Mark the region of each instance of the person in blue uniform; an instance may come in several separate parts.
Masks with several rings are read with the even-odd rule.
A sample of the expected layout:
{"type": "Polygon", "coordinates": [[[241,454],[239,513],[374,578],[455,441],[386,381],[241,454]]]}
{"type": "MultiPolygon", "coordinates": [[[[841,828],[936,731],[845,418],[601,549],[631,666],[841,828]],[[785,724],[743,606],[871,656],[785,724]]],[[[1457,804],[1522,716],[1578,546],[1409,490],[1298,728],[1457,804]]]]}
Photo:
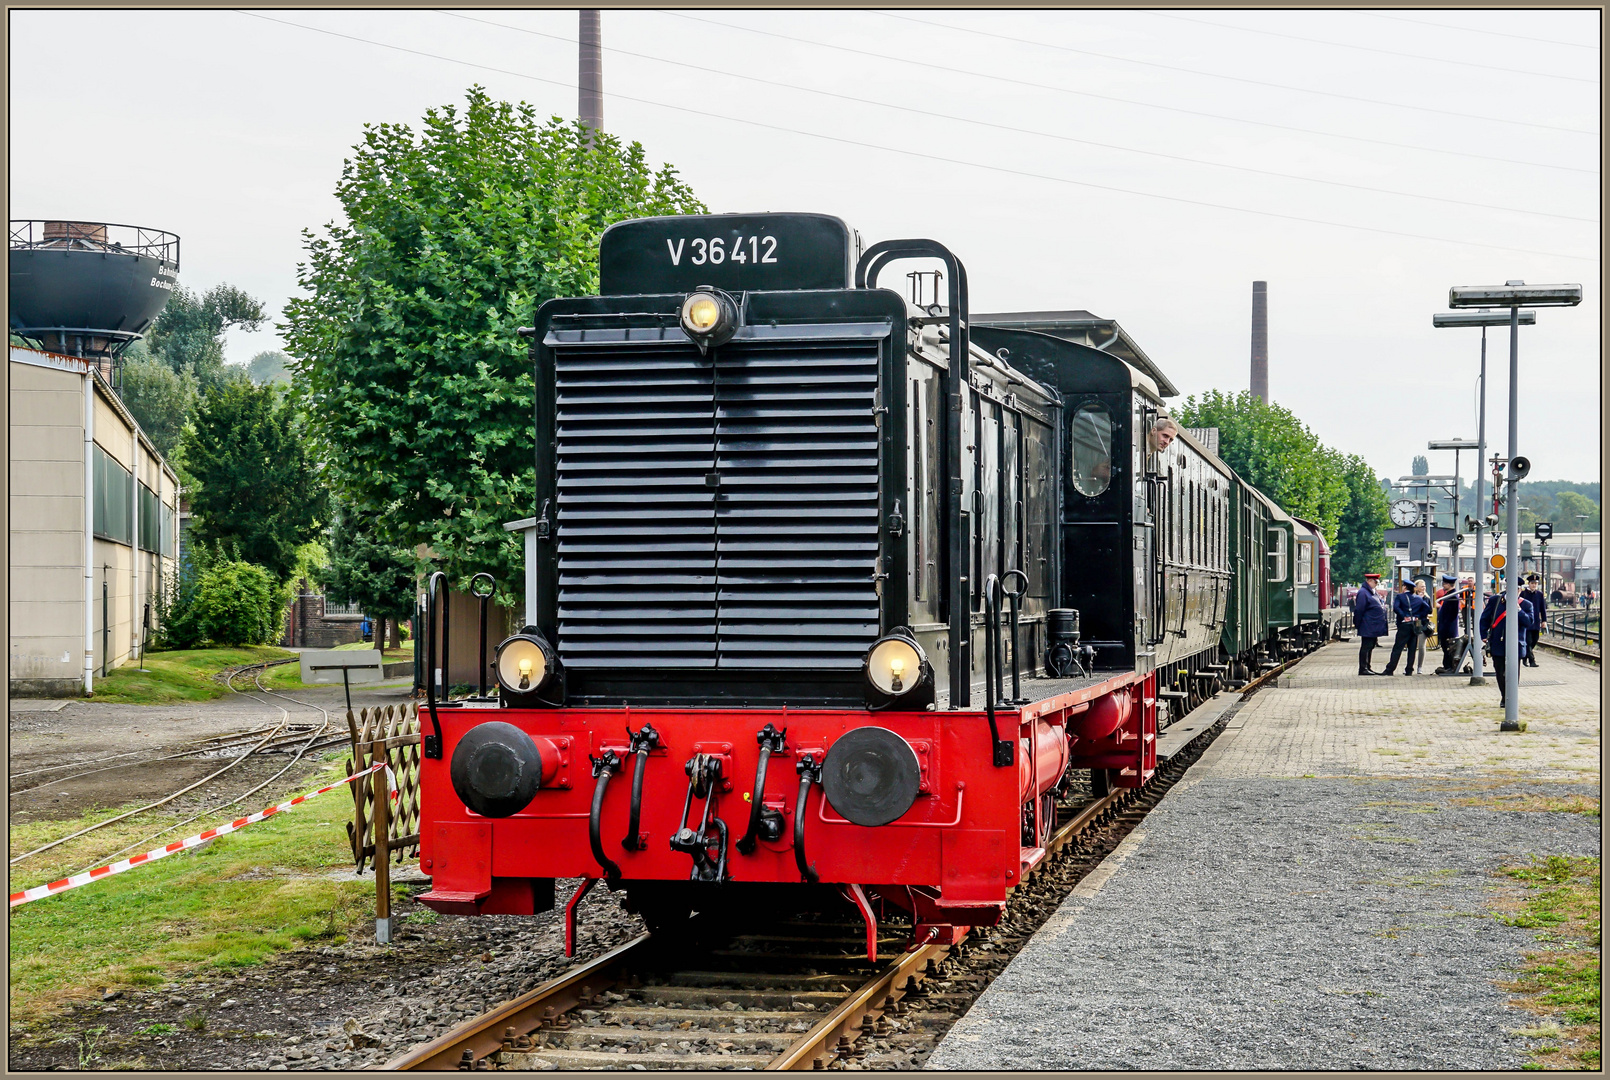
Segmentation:
{"type": "Polygon", "coordinates": [[[1440,675],[1456,673],[1463,653],[1464,637],[1460,634],[1461,592],[1457,587],[1457,577],[1452,573],[1441,576],[1445,591],[1437,602],[1436,635],[1443,652],[1443,662],[1435,672],[1440,675]]]}
{"type": "Polygon", "coordinates": [[[1388,664],[1382,675],[1394,675],[1401,654],[1407,653],[1404,672],[1406,676],[1414,674],[1415,659],[1419,642],[1416,635],[1420,632],[1421,620],[1431,614],[1430,600],[1423,596],[1416,596],[1413,591],[1413,582],[1406,579],[1398,581],[1398,591],[1393,599],[1393,613],[1396,619],[1397,630],[1388,664]]]}
{"type": "MultiPolygon", "coordinates": [[[[1505,638],[1508,632],[1507,599],[1502,591],[1496,591],[1488,599],[1480,620],[1480,632],[1487,645],[1500,693],[1500,706],[1505,705],[1507,696],[1506,669],[1507,664],[1505,638]]],[[[1526,599],[1518,599],[1517,622],[1520,631],[1519,658],[1523,665],[1529,652],[1527,632],[1535,623],[1531,605],[1526,599]]]]}
{"type": "Polygon", "coordinates": [[[1547,612],[1547,599],[1540,587],[1538,575],[1532,574],[1527,577],[1525,585],[1519,593],[1520,597],[1532,605],[1533,625],[1527,632],[1527,657],[1523,664],[1534,668],[1538,667],[1536,647],[1542,626],[1546,624],[1547,612]]]}
{"type": "Polygon", "coordinates": [[[1374,675],[1381,674],[1370,667],[1371,655],[1379,640],[1387,632],[1387,618],[1385,606],[1374,591],[1381,578],[1381,574],[1366,574],[1364,583],[1357,592],[1354,599],[1354,627],[1361,640],[1359,656],[1359,675],[1374,675]]]}

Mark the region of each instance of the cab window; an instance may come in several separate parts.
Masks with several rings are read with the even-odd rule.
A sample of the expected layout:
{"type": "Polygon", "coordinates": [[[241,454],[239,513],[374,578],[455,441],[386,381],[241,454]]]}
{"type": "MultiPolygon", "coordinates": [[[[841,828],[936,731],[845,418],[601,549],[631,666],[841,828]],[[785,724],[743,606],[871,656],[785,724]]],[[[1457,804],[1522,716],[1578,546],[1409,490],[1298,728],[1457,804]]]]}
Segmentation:
{"type": "Polygon", "coordinates": [[[1092,497],[1102,494],[1110,487],[1113,465],[1112,449],[1113,423],[1108,409],[1099,402],[1090,402],[1081,406],[1072,417],[1070,436],[1071,459],[1070,476],[1076,490],[1086,496],[1092,497]]]}

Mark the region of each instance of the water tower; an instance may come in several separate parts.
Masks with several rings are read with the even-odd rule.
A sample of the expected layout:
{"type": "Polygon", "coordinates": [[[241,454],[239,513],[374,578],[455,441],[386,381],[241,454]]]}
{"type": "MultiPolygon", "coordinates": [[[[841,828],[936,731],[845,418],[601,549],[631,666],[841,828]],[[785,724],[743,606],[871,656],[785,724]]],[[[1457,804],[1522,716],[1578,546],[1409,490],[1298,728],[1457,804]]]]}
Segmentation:
{"type": "Polygon", "coordinates": [[[113,385],[119,385],[117,357],[134,341],[140,339],[172,294],[179,267],[179,236],[162,231],[134,226],[78,221],[14,221],[10,222],[9,263],[9,320],[11,333],[36,342],[43,350],[91,359],[113,385]]]}

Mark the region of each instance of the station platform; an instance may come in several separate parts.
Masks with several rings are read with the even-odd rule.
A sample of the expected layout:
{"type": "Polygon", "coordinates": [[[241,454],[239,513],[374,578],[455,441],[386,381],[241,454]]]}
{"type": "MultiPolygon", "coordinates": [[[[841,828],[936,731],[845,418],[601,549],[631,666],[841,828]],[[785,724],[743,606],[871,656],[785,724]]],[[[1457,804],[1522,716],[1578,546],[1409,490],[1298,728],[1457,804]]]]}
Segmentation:
{"type": "MultiPolygon", "coordinates": [[[[1518,1069],[1532,1060],[1538,1016],[1514,1007],[1500,983],[1514,979],[1523,954],[1539,951],[1538,931],[1504,924],[1495,906],[1521,888],[1500,871],[1538,855],[1599,855],[1600,684],[1598,669],[1553,655],[1522,671],[1521,733],[1500,733],[1497,687],[1436,675],[1358,677],[1356,643],[1320,648],[1233,711],[1214,744],[1102,865],[1088,875],[929,1057],[927,1069],[1518,1069]],[[1596,815],[1563,811],[1573,796],[1586,796],[1596,815]]],[[[1197,711],[1227,711],[1224,694],[1197,711]]]]}

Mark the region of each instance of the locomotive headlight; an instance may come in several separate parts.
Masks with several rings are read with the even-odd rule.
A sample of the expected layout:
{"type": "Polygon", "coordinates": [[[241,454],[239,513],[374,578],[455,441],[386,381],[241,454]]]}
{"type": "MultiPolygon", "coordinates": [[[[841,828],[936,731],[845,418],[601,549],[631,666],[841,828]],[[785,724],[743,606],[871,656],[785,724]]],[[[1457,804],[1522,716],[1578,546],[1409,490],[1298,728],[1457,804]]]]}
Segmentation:
{"type": "Polygon", "coordinates": [[[494,667],[498,681],[503,688],[511,693],[530,693],[541,687],[555,668],[552,648],[537,634],[525,633],[510,637],[498,646],[494,667]]]}
{"type": "Polygon", "coordinates": [[[867,655],[865,663],[866,676],[876,690],[892,697],[907,693],[922,684],[928,674],[925,655],[915,641],[900,634],[892,634],[876,642],[867,655]]]}
{"type": "Polygon", "coordinates": [[[707,286],[701,286],[699,290],[691,294],[684,300],[680,313],[680,322],[684,331],[703,352],[710,347],[723,344],[735,334],[738,326],[738,314],[735,302],[726,294],[707,286]]]}

